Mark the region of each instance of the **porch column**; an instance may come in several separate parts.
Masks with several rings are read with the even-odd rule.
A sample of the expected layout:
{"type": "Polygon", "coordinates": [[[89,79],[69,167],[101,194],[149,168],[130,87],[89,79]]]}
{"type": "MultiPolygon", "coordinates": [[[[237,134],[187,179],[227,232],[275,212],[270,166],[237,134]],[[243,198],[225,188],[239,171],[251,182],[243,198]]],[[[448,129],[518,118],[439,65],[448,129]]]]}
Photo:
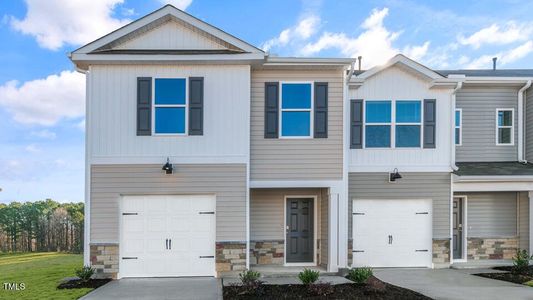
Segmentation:
{"type": "Polygon", "coordinates": [[[529,216],[528,214],[529,220],[529,247],[528,252],[532,253],[531,252],[533,249],[533,204],[533,191],[529,191],[528,193],[529,203],[529,216]]]}
{"type": "Polygon", "coordinates": [[[347,238],[348,232],[347,228],[348,222],[348,214],[346,213],[348,208],[345,194],[343,186],[343,182],[339,182],[338,184],[330,186],[328,209],[329,216],[328,233],[328,272],[336,272],[340,268],[347,267],[347,257],[348,243],[347,238]]]}

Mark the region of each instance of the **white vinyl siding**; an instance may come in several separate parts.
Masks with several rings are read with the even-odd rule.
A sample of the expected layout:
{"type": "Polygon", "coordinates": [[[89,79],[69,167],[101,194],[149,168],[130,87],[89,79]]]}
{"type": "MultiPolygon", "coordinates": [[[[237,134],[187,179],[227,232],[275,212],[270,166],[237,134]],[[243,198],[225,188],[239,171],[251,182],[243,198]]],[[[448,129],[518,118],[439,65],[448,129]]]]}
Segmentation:
{"type": "Polygon", "coordinates": [[[167,175],[161,170],[162,164],[152,165],[92,165],[90,174],[91,186],[91,198],[90,202],[91,216],[90,225],[91,243],[118,242],[119,238],[119,200],[122,195],[178,195],[207,194],[216,196],[217,226],[216,241],[244,241],[246,237],[246,166],[242,164],[212,164],[192,165],[180,164],[175,166],[174,175],[167,175]]]}
{"type": "Polygon", "coordinates": [[[241,65],[114,65],[91,66],[90,74],[87,118],[88,132],[88,157],[92,164],[121,163],[157,163],[170,156],[171,162],[190,163],[217,163],[221,162],[244,163],[248,161],[250,114],[250,67],[241,65]],[[175,78],[204,77],[204,135],[179,138],[172,136],[154,136],[150,137],[136,136],[136,77],[175,78]]]}

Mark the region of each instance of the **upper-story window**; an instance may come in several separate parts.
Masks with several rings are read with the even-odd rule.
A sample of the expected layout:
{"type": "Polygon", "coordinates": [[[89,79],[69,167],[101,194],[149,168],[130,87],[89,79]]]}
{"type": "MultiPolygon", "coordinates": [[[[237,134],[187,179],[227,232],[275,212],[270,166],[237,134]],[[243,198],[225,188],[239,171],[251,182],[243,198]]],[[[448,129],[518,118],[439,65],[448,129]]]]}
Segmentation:
{"type": "Polygon", "coordinates": [[[455,122],[454,120],[455,126],[455,144],[458,145],[462,145],[462,109],[456,109],[455,112],[455,122]]]}
{"type": "Polygon", "coordinates": [[[397,148],[414,147],[420,147],[421,143],[421,101],[406,101],[402,100],[400,101],[396,101],[396,126],[395,130],[396,132],[395,136],[396,138],[395,143],[397,148]]]}
{"type": "Polygon", "coordinates": [[[421,101],[413,100],[402,100],[392,101],[366,101],[365,106],[365,148],[390,148],[388,147],[404,148],[421,147],[421,142],[422,121],[421,110],[421,101]]]}
{"type": "Polygon", "coordinates": [[[163,135],[167,134],[178,135],[184,135],[187,131],[187,113],[186,78],[154,78],[155,87],[154,92],[154,134],[158,134],[163,135]]]}
{"type": "Polygon", "coordinates": [[[313,106],[312,83],[281,83],[281,105],[280,116],[281,137],[302,138],[307,138],[311,137],[312,129],[312,116],[313,106]]]}
{"type": "Polygon", "coordinates": [[[496,145],[514,145],[514,121],[513,117],[514,111],[513,109],[497,109],[496,116],[497,120],[496,129],[496,145]]]}

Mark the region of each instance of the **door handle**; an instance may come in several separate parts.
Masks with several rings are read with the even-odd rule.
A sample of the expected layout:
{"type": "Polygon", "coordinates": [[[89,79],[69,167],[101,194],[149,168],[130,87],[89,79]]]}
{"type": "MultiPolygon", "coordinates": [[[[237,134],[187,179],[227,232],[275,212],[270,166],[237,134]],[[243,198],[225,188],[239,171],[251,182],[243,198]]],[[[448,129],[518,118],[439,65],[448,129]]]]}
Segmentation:
{"type": "Polygon", "coordinates": [[[393,241],[393,236],[391,234],[390,238],[391,236],[391,242],[390,242],[392,245],[393,241]]]}
{"type": "Polygon", "coordinates": [[[169,250],[171,250],[171,241],[173,240],[169,239],[169,250]]]}
{"type": "Polygon", "coordinates": [[[391,244],[391,235],[388,235],[388,244],[391,244]]]}
{"type": "Polygon", "coordinates": [[[167,251],[168,249],[168,239],[166,239],[166,244],[165,245],[167,251]]]}

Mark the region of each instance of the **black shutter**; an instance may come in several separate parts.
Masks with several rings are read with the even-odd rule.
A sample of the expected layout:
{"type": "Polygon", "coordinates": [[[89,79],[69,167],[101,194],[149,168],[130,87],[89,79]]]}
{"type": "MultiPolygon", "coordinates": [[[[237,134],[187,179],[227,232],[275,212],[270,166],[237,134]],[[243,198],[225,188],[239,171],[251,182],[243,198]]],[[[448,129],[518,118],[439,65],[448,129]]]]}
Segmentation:
{"type": "Polygon", "coordinates": [[[436,99],[424,99],[424,125],[423,148],[436,148],[436,99]]]}
{"type": "Polygon", "coordinates": [[[151,136],[151,127],[152,91],[152,77],[138,77],[137,80],[137,136],[151,136]]]}
{"type": "Polygon", "coordinates": [[[314,86],[314,138],[328,138],[328,82],[317,82],[314,86]]]}
{"type": "Polygon", "coordinates": [[[189,82],[189,135],[203,135],[203,115],[204,93],[204,77],[190,77],[189,82]]]}
{"type": "Polygon", "coordinates": [[[362,149],[363,141],[362,142],[363,136],[363,100],[359,99],[355,100],[351,100],[350,105],[350,149],[362,149]]]}
{"type": "Polygon", "coordinates": [[[279,102],[279,82],[265,82],[265,121],[264,138],[278,138],[278,130],[279,102]]]}

